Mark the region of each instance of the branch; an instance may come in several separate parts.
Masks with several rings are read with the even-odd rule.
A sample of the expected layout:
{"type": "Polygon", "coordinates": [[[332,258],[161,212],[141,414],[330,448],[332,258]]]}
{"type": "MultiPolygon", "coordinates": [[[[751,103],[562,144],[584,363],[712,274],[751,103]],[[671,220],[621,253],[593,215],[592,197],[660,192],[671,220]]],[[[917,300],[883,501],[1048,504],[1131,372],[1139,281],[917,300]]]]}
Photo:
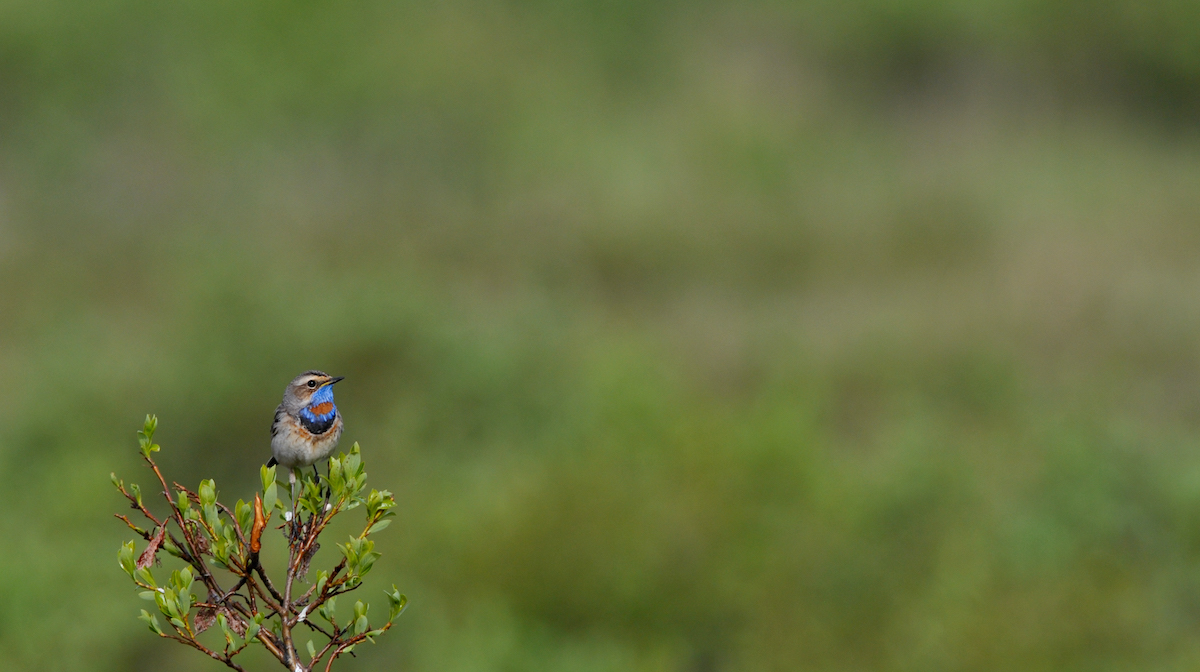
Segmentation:
{"type": "Polygon", "coordinates": [[[242,502],[233,510],[217,499],[215,483],[206,479],[195,492],[173,481],[176,498],[151,454],[161,449],[151,441],[158,421],[150,415],[139,435],[143,459],[158,481],[171,512],[159,519],[144,505],[140,488],[131,484],[129,489],[113,474],[112,479],[119,492],[153,527],[144,530],[124,514],[113,514],[148,544],[135,561],[136,545],[131,541],[122,546],[118,560],[140,590],[152,590],[155,604],[169,622],[164,632],[156,616],[143,611],[141,617],[157,635],[189,646],[233,670],[244,671],[234,658],[256,641],[291,672],[312,670],[328,655],[325,671],[329,672],[338,656],[352,652],[353,645],[387,631],[402,608],[404,599],[393,586],[391,619],[382,628],[371,630],[365,616],[370,606],[356,602],[354,619],[344,628],[337,625],[330,603],[337,596],[357,589],[379,555],[367,537],[395,504],[389,492],[373,490],[364,498],[365,476],[357,443],[348,454],[329,459],[328,477],[301,475],[292,492],[291,515],[281,527],[290,552],[281,592],[260,563],[261,538],[274,507],[279,504],[274,468],[261,468],[263,490],[254,496],[252,525],[242,502]],[[341,546],[343,555],[329,573],[318,571],[318,579],[303,590],[298,582],[320,547],[319,540],[335,515],[365,504],[368,518],[360,536],[341,546]],[[293,632],[301,623],[327,640],[305,665],[297,654],[293,632]],[[160,548],[164,547],[187,565],[159,586],[152,573],[160,548]],[[227,641],[224,650],[208,648],[197,637],[215,623],[219,623],[227,641]],[[223,590],[207,563],[206,554],[238,578],[229,590],[223,590]],[[208,590],[205,601],[197,601],[191,592],[195,579],[208,590]],[[318,610],[330,622],[329,630],[312,621],[318,610]],[[363,634],[347,636],[353,630],[363,634]]]}

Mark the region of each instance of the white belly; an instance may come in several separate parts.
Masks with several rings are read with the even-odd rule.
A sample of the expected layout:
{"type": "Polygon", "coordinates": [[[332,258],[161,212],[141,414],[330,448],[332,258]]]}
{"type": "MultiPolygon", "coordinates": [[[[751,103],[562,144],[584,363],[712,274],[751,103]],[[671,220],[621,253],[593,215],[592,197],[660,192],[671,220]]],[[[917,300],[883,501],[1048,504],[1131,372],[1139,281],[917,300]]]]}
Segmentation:
{"type": "Polygon", "coordinates": [[[272,451],[277,463],[289,469],[309,466],[327,457],[335,449],[343,429],[343,423],[339,414],[329,431],[317,436],[304,429],[296,419],[285,414],[280,420],[278,430],[272,438],[272,451]]]}

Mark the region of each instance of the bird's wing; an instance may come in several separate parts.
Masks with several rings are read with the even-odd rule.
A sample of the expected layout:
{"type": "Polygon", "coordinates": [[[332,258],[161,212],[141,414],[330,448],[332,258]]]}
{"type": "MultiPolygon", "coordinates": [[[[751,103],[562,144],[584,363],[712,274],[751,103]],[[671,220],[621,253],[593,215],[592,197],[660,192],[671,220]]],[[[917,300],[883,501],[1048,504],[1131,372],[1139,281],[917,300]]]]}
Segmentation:
{"type": "MultiPolygon", "coordinates": [[[[272,437],[276,436],[279,432],[279,424],[282,416],[285,412],[282,403],[276,410],[271,428],[271,433],[272,437]]],[[[266,466],[268,467],[272,467],[278,464],[276,459],[273,455],[269,460],[266,466]]]]}
{"type": "Polygon", "coordinates": [[[281,404],[276,410],[271,428],[271,433],[272,437],[276,436],[280,431],[279,426],[280,421],[285,412],[284,408],[281,404]]]}

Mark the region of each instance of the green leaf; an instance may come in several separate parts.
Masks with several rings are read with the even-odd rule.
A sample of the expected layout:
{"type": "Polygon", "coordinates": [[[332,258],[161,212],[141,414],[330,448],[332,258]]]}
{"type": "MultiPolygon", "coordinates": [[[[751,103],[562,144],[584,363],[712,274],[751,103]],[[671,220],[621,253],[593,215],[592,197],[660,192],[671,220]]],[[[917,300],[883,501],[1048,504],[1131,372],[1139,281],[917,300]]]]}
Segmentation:
{"type": "Polygon", "coordinates": [[[261,628],[261,621],[250,621],[247,625],[245,636],[245,641],[249,642],[255,638],[261,628]]]}
{"type": "Polygon", "coordinates": [[[332,457],[329,461],[329,468],[327,480],[335,497],[340,499],[343,493],[345,484],[341,461],[332,457]]]}
{"type": "Polygon", "coordinates": [[[358,476],[361,469],[361,460],[358,442],[353,445],[350,454],[343,460],[343,467],[348,481],[358,476]]]}
{"type": "Polygon", "coordinates": [[[162,548],[169,552],[172,555],[176,557],[182,557],[182,554],[180,550],[169,537],[165,537],[162,543],[162,548]]]}
{"type": "Polygon", "coordinates": [[[199,501],[202,506],[211,505],[215,503],[216,499],[216,495],[215,482],[211,479],[204,479],[200,484],[198,489],[199,501]]]}
{"type": "Polygon", "coordinates": [[[318,483],[311,478],[306,476],[303,482],[305,496],[319,500],[320,499],[320,487],[318,483]]]}
{"type": "Polygon", "coordinates": [[[116,476],[114,472],[110,472],[110,477],[111,481],[115,487],[119,490],[123,489],[123,481],[116,476]]]}
{"type": "Polygon", "coordinates": [[[153,601],[158,591],[149,590],[151,591],[143,591],[139,593],[139,597],[144,600],[153,601]]]}
{"type": "Polygon", "coordinates": [[[227,648],[234,647],[239,643],[240,639],[232,629],[229,624],[227,616],[223,613],[219,611],[217,614],[217,621],[225,638],[227,644],[227,648]]]}
{"type": "Polygon", "coordinates": [[[214,533],[220,535],[222,526],[217,508],[212,501],[203,505],[202,510],[204,521],[212,528],[214,533]]]}
{"type": "Polygon", "coordinates": [[[381,520],[377,522],[368,529],[367,534],[371,534],[377,532],[386,528],[392,522],[389,520],[381,520]]]}
{"type": "Polygon", "coordinates": [[[152,439],[157,426],[157,417],[148,415],[144,424],[143,429],[137,432],[140,450],[145,458],[149,459],[151,453],[156,452],[161,449],[159,445],[153,443],[152,439]]]}
{"type": "Polygon", "coordinates": [[[132,577],[134,576],[135,568],[134,554],[136,550],[134,542],[130,541],[122,546],[119,550],[118,555],[119,564],[124,571],[132,577]]]}
{"type": "Polygon", "coordinates": [[[142,609],[139,618],[147,624],[151,631],[161,636],[164,634],[158,623],[156,616],[149,613],[144,609],[142,609]]]}
{"type": "Polygon", "coordinates": [[[260,478],[263,490],[265,494],[266,489],[276,482],[276,466],[268,467],[264,464],[260,469],[260,478]]]}
{"type": "Polygon", "coordinates": [[[273,481],[264,489],[263,498],[264,511],[268,513],[273,510],[277,503],[278,491],[277,485],[273,481]]]}
{"type": "Polygon", "coordinates": [[[135,483],[130,483],[130,490],[134,496],[136,501],[139,506],[143,506],[143,500],[141,491],[140,487],[135,483]]]}
{"type": "Polygon", "coordinates": [[[356,565],[358,561],[358,557],[355,551],[354,538],[351,538],[351,542],[344,544],[336,544],[337,547],[342,553],[346,557],[348,565],[352,566],[356,565]]]}
{"type": "Polygon", "coordinates": [[[185,615],[189,613],[192,604],[193,598],[190,592],[181,592],[177,595],[176,602],[178,610],[181,615],[185,615]]]}
{"type": "Polygon", "coordinates": [[[336,597],[331,597],[319,608],[318,613],[327,621],[331,623],[333,622],[336,612],[336,597]]]}
{"type": "Polygon", "coordinates": [[[152,586],[157,588],[157,584],[148,566],[147,568],[137,569],[134,572],[134,578],[143,584],[152,586]]]}
{"type": "Polygon", "coordinates": [[[405,610],[407,603],[407,597],[399,592],[394,584],[390,593],[385,592],[389,599],[390,605],[390,616],[389,621],[393,621],[397,617],[405,610]]]}
{"type": "Polygon", "coordinates": [[[184,491],[180,491],[177,493],[176,508],[182,514],[190,508],[190,501],[187,495],[184,491]]]}
{"type": "Polygon", "coordinates": [[[310,659],[316,658],[316,651],[315,646],[312,640],[308,640],[306,647],[307,651],[309,655],[310,659]]]}
{"type": "Polygon", "coordinates": [[[239,499],[235,505],[234,510],[240,527],[245,534],[250,532],[253,522],[253,509],[251,505],[239,499]]]}
{"type": "Polygon", "coordinates": [[[165,615],[178,619],[182,618],[184,612],[179,607],[178,595],[174,589],[165,586],[159,595],[161,598],[159,606],[165,615]]]}

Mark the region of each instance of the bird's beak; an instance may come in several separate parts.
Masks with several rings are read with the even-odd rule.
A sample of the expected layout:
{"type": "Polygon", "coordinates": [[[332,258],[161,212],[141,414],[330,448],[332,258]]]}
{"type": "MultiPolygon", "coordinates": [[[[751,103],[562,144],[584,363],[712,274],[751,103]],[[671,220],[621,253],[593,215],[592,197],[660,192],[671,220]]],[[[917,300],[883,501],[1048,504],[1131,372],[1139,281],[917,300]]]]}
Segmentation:
{"type": "Polygon", "coordinates": [[[335,384],[345,378],[341,376],[336,376],[338,377],[333,377],[322,386],[322,387],[335,384]]]}

